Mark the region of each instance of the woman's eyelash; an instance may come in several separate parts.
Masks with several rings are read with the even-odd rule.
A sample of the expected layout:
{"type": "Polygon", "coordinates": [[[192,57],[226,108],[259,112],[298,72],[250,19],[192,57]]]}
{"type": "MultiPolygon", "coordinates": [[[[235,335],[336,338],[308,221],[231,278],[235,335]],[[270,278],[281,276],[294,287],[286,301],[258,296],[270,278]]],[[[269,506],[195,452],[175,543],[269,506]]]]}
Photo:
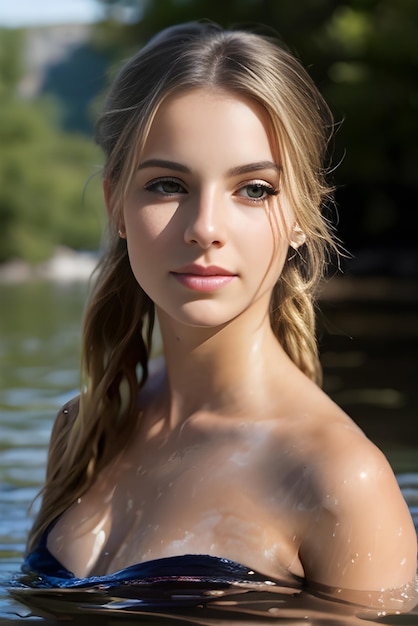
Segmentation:
{"type": "Polygon", "coordinates": [[[240,186],[237,192],[239,195],[243,195],[242,192],[245,191],[246,193],[246,199],[247,199],[253,202],[263,202],[266,198],[266,194],[269,196],[276,196],[279,192],[278,188],[272,186],[263,182],[253,181],[240,186]],[[250,196],[250,191],[253,193],[262,192],[260,196],[256,195],[250,196]]]}
{"type": "Polygon", "coordinates": [[[268,195],[274,196],[278,195],[279,191],[277,188],[272,187],[265,185],[260,185],[268,195]]]}
{"type": "Polygon", "coordinates": [[[165,195],[174,195],[178,193],[185,193],[185,187],[181,182],[174,178],[168,177],[160,178],[151,181],[144,186],[145,190],[155,193],[161,193],[165,195]],[[171,186],[177,189],[162,189],[165,184],[167,187],[171,186]]]}

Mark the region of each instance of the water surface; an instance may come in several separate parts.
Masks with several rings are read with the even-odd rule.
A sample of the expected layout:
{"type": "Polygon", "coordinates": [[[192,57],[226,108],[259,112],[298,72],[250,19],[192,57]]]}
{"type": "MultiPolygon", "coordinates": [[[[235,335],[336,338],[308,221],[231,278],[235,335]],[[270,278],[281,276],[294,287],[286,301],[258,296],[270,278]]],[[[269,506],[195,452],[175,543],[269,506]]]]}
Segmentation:
{"type": "MultiPolygon", "coordinates": [[[[86,283],[33,282],[0,286],[0,568],[0,623],[24,621],[31,623],[54,623],[30,616],[27,608],[8,597],[4,583],[19,569],[26,539],[31,523],[27,508],[43,483],[48,442],[53,419],[59,407],[78,392],[80,323],[86,291],[86,283]]],[[[350,325],[363,318],[361,312],[335,304],[327,308],[328,322],[340,332],[324,341],[325,387],[350,413],[354,411],[371,437],[375,435],[392,463],[416,524],[418,520],[418,444],[411,434],[416,431],[416,422],[411,412],[414,406],[406,386],[408,375],[399,377],[399,384],[382,382],[382,376],[395,365],[398,371],[404,367],[409,371],[411,355],[400,350],[403,344],[411,346],[411,339],[405,330],[393,340],[386,334],[386,350],[379,352],[381,343],[374,327],[374,334],[356,330],[357,342],[350,338],[350,325]],[[381,373],[375,386],[366,385],[368,375],[374,378],[378,366],[381,373]]],[[[198,624],[317,624],[339,626],[369,623],[370,615],[352,618],[350,607],[297,593],[293,596],[275,591],[261,593],[253,590],[247,593],[236,589],[224,593],[210,609],[171,608],[164,612],[120,599],[105,598],[99,592],[91,593],[84,612],[93,620],[92,606],[100,609],[97,623],[121,623],[123,610],[124,620],[140,620],[137,611],[141,610],[141,624],[171,623],[198,624]]],[[[418,626],[417,609],[407,615],[374,618],[378,623],[418,626]]],[[[59,607],[67,606],[69,615],[83,600],[65,592],[58,600],[59,607]]],[[[202,590],[167,590],[179,605],[190,592],[198,597],[202,590]]],[[[56,597],[45,602],[57,602],[56,597]]]]}

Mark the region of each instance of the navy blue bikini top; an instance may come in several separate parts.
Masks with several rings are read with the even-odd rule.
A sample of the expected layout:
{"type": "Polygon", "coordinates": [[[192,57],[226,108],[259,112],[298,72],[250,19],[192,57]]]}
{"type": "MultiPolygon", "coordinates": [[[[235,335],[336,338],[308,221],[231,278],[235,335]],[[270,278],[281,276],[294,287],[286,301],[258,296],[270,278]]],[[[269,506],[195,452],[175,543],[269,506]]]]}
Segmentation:
{"type": "MultiPolygon", "coordinates": [[[[118,587],[122,585],[133,586],[160,583],[188,582],[209,584],[213,586],[227,586],[235,583],[254,584],[266,583],[266,577],[239,563],[223,558],[206,555],[186,555],[163,558],[136,564],[110,574],[79,578],[66,568],[52,555],[47,546],[48,530],[42,534],[37,547],[27,555],[22,566],[22,571],[31,587],[53,588],[82,588],[100,585],[101,588],[118,587]]],[[[274,585],[274,581],[269,581],[268,585],[274,585]]],[[[283,586],[283,581],[279,581],[278,585],[283,586]]],[[[292,586],[295,586],[296,576],[292,586]]]]}

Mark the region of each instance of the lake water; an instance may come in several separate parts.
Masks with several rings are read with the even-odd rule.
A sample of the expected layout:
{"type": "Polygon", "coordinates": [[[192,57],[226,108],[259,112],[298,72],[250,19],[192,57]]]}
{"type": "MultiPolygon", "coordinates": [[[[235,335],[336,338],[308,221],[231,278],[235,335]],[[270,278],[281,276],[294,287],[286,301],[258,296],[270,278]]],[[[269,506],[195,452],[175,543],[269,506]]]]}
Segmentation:
{"type": "MultiPolygon", "coordinates": [[[[38,618],[28,616],[28,610],[8,596],[4,585],[11,575],[19,570],[26,538],[31,523],[27,510],[43,481],[47,447],[53,418],[58,408],[77,392],[79,384],[79,347],[80,323],[86,291],[85,283],[32,282],[0,285],[0,546],[0,623],[21,621],[39,623],[38,618]]],[[[418,464],[416,376],[418,329],[415,302],[382,307],[382,303],[357,302],[355,306],[338,299],[324,305],[329,333],[323,339],[325,378],[325,388],[360,424],[371,438],[381,446],[391,461],[416,524],[418,520],[418,464]]],[[[141,624],[185,623],[200,624],[255,624],[259,623],[345,625],[369,623],[369,619],[347,617],[346,608],[310,598],[289,602],[285,597],[272,599],[270,608],[255,596],[241,615],[235,614],[231,607],[241,605],[234,600],[229,600],[230,614],[188,615],[142,616],[141,624]]],[[[415,608],[410,614],[377,618],[378,623],[418,625],[418,612],[415,608]]],[[[98,623],[105,623],[103,614],[98,623]]]]}

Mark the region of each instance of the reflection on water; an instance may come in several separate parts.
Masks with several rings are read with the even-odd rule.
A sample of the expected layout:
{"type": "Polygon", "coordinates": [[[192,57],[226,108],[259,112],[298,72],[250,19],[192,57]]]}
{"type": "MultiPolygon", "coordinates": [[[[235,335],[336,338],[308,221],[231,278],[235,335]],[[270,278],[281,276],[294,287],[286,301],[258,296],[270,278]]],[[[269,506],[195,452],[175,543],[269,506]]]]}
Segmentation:
{"type": "Polygon", "coordinates": [[[210,586],[188,582],[148,585],[141,589],[129,587],[117,589],[114,594],[106,593],[100,588],[92,589],[88,593],[70,589],[60,590],[30,590],[30,603],[41,615],[47,611],[47,619],[52,615],[73,619],[80,625],[88,612],[89,619],[96,618],[99,623],[117,624],[141,618],[141,624],[169,623],[226,625],[287,624],[291,625],[313,624],[320,626],[357,626],[380,623],[400,624],[417,623],[405,621],[414,615],[392,616],[390,622],[384,613],[378,615],[350,604],[331,601],[288,588],[269,588],[265,585],[255,586],[237,584],[224,589],[221,584],[210,586]],[[112,621],[116,616],[119,621],[112,621]]]}
{"type": "MultiPolygon", "coordinates": [[[[35,283],[20,285],[0,285],[0,404],[1,410],[0,435],[0,575],[4,581],[10,573],[18,570],[31,520],[27,514],[28,508],[43,482],[47,449],[53,417],[58,407],[79,388],[78,349],[80,320],[86,289],[84,284],[68,284],[61,286],[45,283],[35,283]]],[[[3,590],[0,596],[0,616],[21,611],[19,605],[11,604],[3,590]]]]}
{"type": "MultiPolygon", "coordinates": [[[[53,418],[58,408],[78,391],[79,383],[79,346],[80,324],[86,287],[83,283],[57,285],[50,282],[15,285],[0,285],[0,408],[0,583],[0,623],[25,619],[30,623],[40,623],[38,618],[28,616],[30,611],[7,595],[5,583],[19,568],[30,523],[27,510],[43,481],[47,447],[53,418]]],[[[137,620],[141,611],[141,624],[254,624],[269,623],[292,624],[311,624],[337,626],[369,623],[371,618],[366,614],[353,618],[353,609],[348,605],[313,597],[297,590],[292,594],[275,591],[248,590],[235,588],[221,591],[218,595],[189,585],[180,589],[164,589],[165,599],[170,598],[178,608],[157,609],[154,598],[161,597],[162,589],[146,590],[147,605],[142,598],[104,596],[104,590],[95,590],[84,596],[74,590],[61,591],[59,597],[51,591],[39,590],[38,605],[53,607],[69,616],[82,609],[84,616],[88,613],[90,622],[97,613],[98,623],[120,623],[122,612],[125,620],[137,620]],[[201,608],[184,607],[192,595],[201,608]]],[[[398,479],[417,526],[418,520],[418,450],[408,450],[408,458],[397,448],[386,450],[398,474],[398,479]]],[[[373,623],[418,625],[418,609],[407,615],[374,618],[373,623]]],[[[348,356],[352,367],[361,365],[360,355],[348,356]]],[[[328,359],[331,363],[338,357],[331,351],[328,359]]],[[[41,620],[44,625],[55,623],[49,620],[41,620]]],[[[398,396],[390,397],[396,405],[398,396]]]]}

